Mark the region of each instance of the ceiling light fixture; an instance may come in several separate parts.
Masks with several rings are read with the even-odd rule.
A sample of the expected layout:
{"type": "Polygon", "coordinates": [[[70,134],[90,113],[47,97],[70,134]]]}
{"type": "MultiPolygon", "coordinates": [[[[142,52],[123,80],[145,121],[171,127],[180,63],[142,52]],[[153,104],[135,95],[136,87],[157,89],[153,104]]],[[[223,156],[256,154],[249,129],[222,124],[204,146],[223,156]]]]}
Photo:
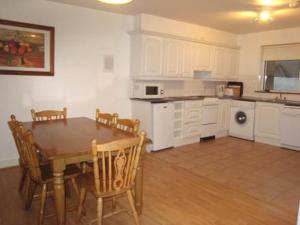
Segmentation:
{"type": "Polygon", "coordinates": [[[290,0],[289,3],[289,7],[294,7],[298,6],[298,1],[296,0],[290,0]]]}
{"type": "Polygon", "coordinates": [[[130,3],[132,0],[97,0],[100,2],[108,4],[118,5],[130,3]]]}
{"type": "Polygon", "coordinates": [[[273,21],[273,19],[271,15],[271,12],[269,11],[261,11],[256,19],[256,21],[262,22],[266,22],[273,21]]]}

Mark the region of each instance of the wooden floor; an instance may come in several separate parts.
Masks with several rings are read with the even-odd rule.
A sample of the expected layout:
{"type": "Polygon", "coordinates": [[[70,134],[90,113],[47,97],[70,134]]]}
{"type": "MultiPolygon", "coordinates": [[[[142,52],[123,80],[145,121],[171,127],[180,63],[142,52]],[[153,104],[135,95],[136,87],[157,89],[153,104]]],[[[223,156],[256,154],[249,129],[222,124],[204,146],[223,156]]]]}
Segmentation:
{"type": "MultiPolygon", "coordinates": [[[[215,141],[203,142],[174,149],[166,150],[146,155],[144,163],[144,211],[140,221],[145,225],[295,225],[300,197],[300,152],[286,150],[262,144],[254,143],[232,138],[222,138],[215,141]]],[[[17,190],[17,182],[19,178],[19,172],[17,168],[0,170],[0,225],[36,225],[39,201],[35,201],[32,208],[27,212],[23,210],[23,200],[17,190]]],[[[93,198],[89,195],[86,206],[88,215],[78,222],[76,218],[76,213],[67,213],[67,225],[88,224],[89,220],[95,218],[96,203],[93,198]]],[[[126,214],[121,214],[105,220],[103,225],[121,225],[134,224],[132,218],[126,214]]],[[[56,221],[54,217],[45,219],[44,225],[55,225],[56,221]]],[[[53,201],[48,199],[47,211],[53,211],[53,201]]],[[[105,209],[110,210],[110,204],[107,202],[105,209]]],[[[71,197],[68,201],[72,202],[76,201],[71,197]]],[[[126,206],[126,201],[121,201],[121,204],[126,206]]]]}

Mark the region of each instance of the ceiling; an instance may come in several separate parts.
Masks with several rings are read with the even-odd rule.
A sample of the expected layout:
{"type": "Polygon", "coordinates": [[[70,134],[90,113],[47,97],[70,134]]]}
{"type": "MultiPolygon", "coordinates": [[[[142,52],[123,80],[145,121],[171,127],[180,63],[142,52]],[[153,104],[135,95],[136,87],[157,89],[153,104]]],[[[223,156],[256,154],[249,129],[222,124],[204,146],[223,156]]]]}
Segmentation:
{"type": "Polygon", "coordinates": [[[248,33],[295,27],[300,26],[300,7],[292,8],[288,8],[287,4],[289,0],[205,0],[134,0],[130,3],[125,5],[109,5],[101,3],[96,0],[48,0],[52,1],[74,5],[111,12],[133,15],[142,13],[154,15],[173,19],[214,28],[238,34],[248,33]],[[275,9],[272,14],[274,21],[266,23],[254,22],[258,12],[267,8],[275,9]],[[264,3],[271,4],[264,6],[264,3]]]}

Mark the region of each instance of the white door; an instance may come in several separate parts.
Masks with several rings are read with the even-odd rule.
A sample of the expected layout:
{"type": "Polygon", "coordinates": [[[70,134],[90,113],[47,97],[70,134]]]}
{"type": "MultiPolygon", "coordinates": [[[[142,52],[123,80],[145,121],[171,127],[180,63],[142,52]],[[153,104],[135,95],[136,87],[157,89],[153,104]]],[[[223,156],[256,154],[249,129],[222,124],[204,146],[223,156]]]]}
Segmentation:
{"type": "Polygon", "coordinates": [[[143,56],[142,54],[143,59],[142,68],[142,72],[143,76],[162,76],[163,74],[163,47],[164,43],[162,38],[151,36],[143,36],[143,56]]]}
{"type": "Polygon", "coordinates": [[[208,45],[200,44],[196,44],[195,47],[194,66],[196,70],[201,71],[210,71],[212,70],[213,60],[213,47],[208,45]]]}
{"type": "Polygon", "coordinates": [[[172,103],[158,103],[156,104],[152,104],[153,108],[153,151],[155,151],[171,147],[175,146],[174,145],[174,139],[173,135],[174,127],[174,104],[172,103]]]}
{"type": "Polygon", "coordinates": [[[179,41],[170,39],[166,39],[165,42],[165,49],[164,68],[164,75],[173,77],[180,76],[181,56],[182,51],[181,50],[181,46],[179,41]]]}

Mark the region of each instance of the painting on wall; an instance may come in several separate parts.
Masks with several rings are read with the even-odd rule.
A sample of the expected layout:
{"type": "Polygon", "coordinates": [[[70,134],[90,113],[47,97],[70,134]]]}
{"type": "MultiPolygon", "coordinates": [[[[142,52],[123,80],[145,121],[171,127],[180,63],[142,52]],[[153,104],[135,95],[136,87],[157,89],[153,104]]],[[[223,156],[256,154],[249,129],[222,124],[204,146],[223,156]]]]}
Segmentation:
{"type": "Polygon", "coordinates": [[[29,75],[50,76],[54,76],[54,33],[55,31],[54,27],[45,26],[19,22],[4,20],[0,19],[0,74],[11,75],[29,75]]]}

